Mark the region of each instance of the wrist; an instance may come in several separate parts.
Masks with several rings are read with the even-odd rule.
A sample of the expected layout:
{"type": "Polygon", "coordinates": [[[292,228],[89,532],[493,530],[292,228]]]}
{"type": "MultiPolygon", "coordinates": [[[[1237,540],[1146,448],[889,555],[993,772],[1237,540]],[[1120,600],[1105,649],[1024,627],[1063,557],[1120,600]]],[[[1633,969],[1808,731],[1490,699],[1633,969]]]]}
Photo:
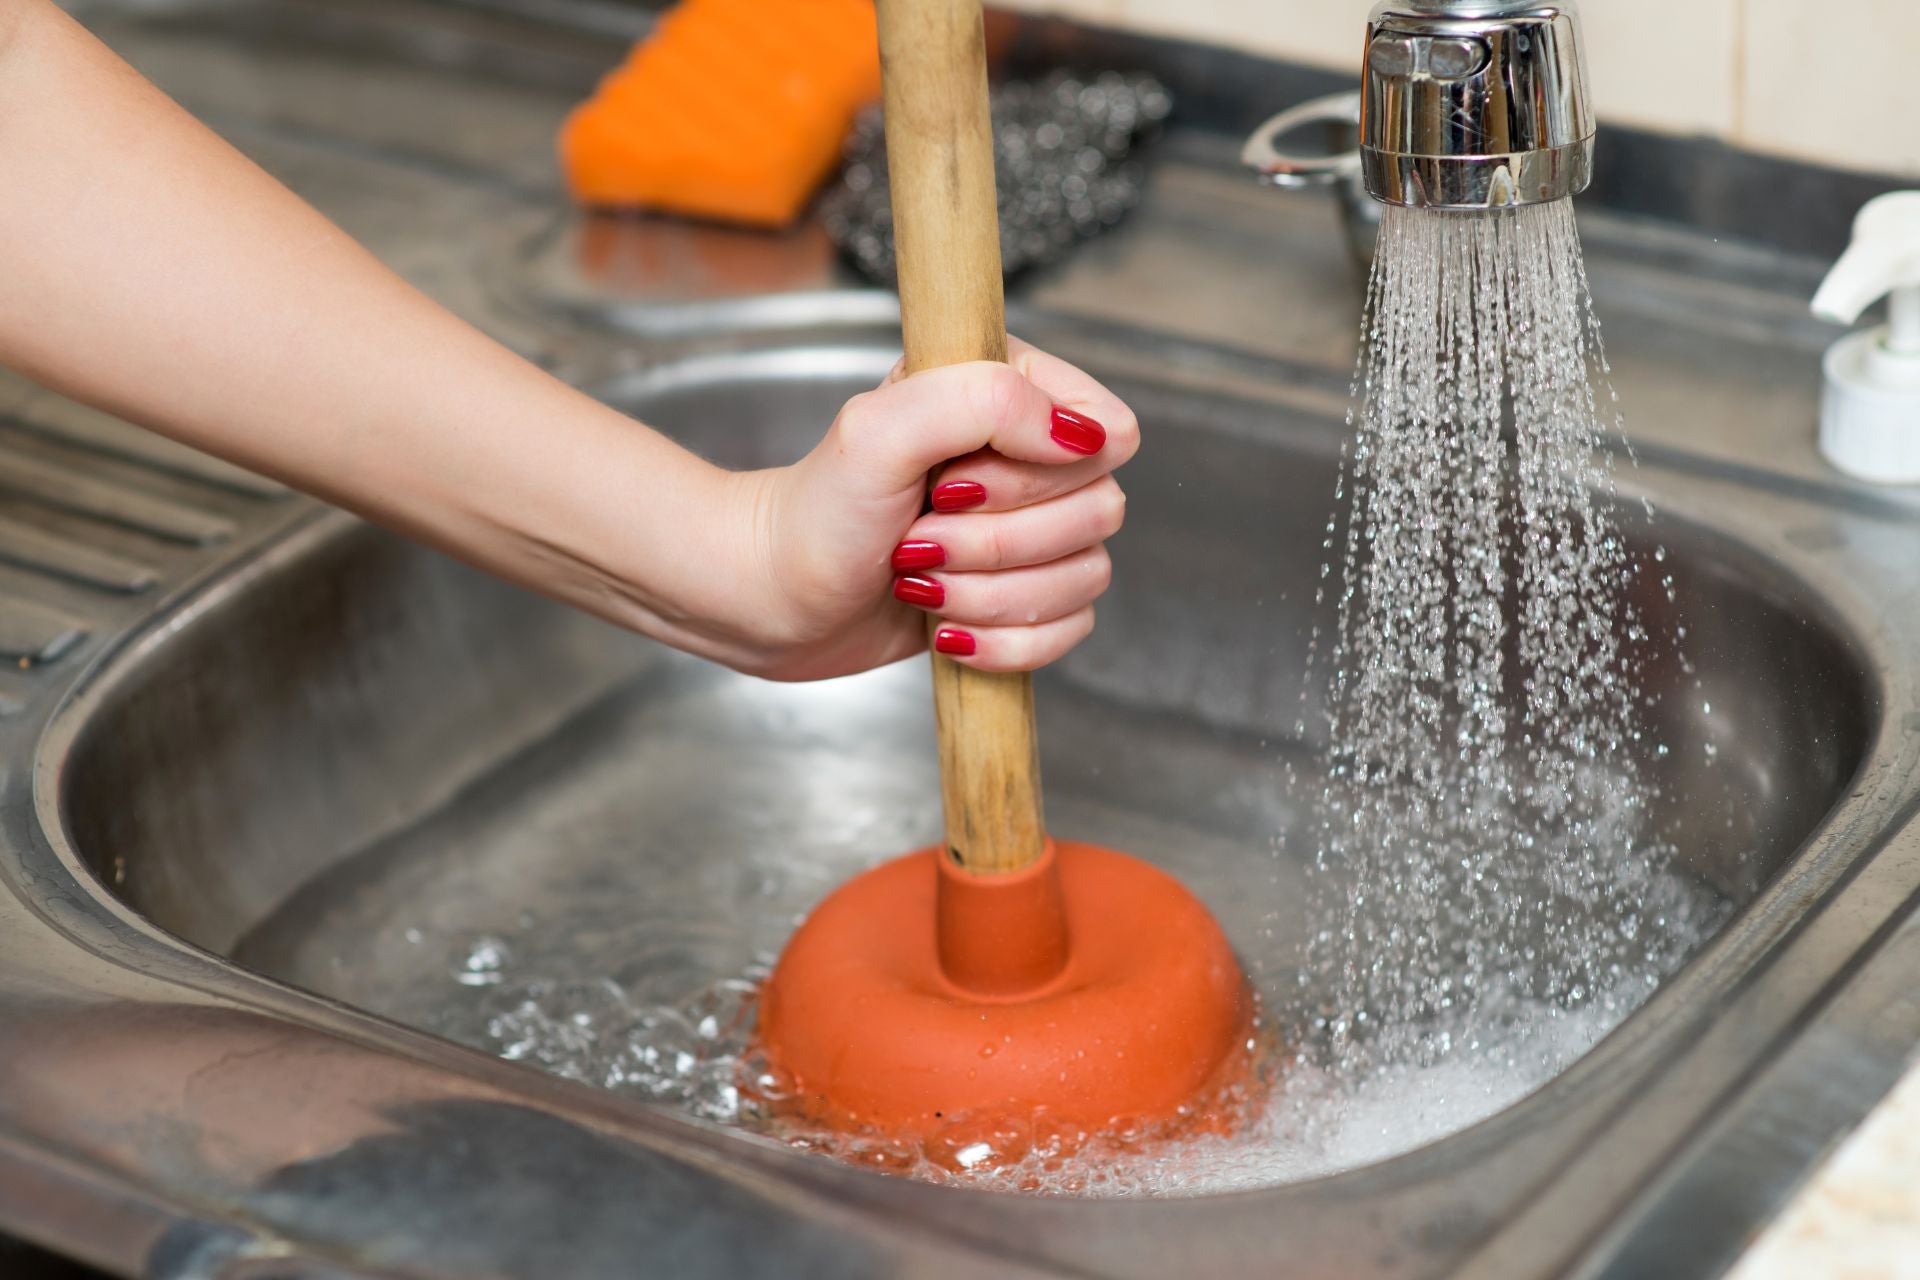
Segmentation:
{"type": "Polygon", "coordinates": [[[781,525],[790,467],[741,472],[720,472],[712,510],[720,515],[710,523],[716,540],[709,550],[716,568],[712,581],[713,593],[704,600],[707,619],[734,653],[720,660],[754,674],[771,674],[784,654],[805,641],[801,619],[789,583],[790,573],[783,564],[781,525]]]}
{"type": "Polygon", "coordinates": [[[430,539],[527,587],[645,636],[733,665],[748,657],[743,612],[732,605],[755,566],[751,534],[756,503],[753,486],[612,409],[568,392],[562,404],[547,411],[539,465],[530,465],[523,425],[488,424],[467,431],[468,439],[482,441],[477,464],[471,446],[460,474],[448,477],[444,493],[411,495],[410,511],[445,511],[446,527],[429,533],[430,539]]]}
{"type": "Polygon", "coordinates": [[[610,619],[632,630],[749,674],[778,676],[785,656],[806,642],[804,622],[780,554],[780,525],[787,468],[739,472],[726,470],[675,448],[671,467],[649,466],[646,487],[656,496],[646,505],[651,532],[630,529],[610,545],[620,548],[618,561],[602,571],[598,588],[617,605],[610,619]]]}

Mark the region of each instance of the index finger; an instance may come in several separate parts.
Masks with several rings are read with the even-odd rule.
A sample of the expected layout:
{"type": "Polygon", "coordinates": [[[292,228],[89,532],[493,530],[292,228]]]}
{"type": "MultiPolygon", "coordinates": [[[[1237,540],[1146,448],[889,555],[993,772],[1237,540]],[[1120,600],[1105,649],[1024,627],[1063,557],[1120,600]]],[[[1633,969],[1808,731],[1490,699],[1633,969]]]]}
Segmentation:
{"type": "Polygon", "coordinates": [[[1134,413],[1120,398],[1085,371],[1018,338],[1009,335],[1009,363],[1057,403],[1093,419],[1107,429],[1107,453],[1114,468],[1129,460],[1139,448],[1139,427],[1134,413]]]}

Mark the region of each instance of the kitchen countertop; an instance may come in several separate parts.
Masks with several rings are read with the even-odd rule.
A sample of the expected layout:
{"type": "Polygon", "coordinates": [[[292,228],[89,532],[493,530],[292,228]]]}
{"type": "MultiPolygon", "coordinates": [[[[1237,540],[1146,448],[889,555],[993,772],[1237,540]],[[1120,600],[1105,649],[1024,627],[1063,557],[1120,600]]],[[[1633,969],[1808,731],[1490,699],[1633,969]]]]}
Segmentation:
{"type": "Polygon", "coordinates": [[[1728,1279],[1735,1280],[1908,1280],[1920,1276],[1920,1070],[1915,1070],[1829,1158],[1776,1222],[1764,1231],[1728,1279]]]}

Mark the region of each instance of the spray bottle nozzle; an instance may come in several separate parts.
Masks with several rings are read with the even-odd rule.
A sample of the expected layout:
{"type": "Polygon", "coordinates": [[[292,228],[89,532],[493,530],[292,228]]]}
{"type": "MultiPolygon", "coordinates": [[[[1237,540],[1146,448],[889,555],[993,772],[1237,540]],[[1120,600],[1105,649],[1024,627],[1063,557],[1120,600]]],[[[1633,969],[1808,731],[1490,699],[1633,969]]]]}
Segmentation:
{"type": "Polygon", "coordinates": [[[1833,346],[1826,355],[1820,444],[1829,461],[1847,474],[1881,483],[1920,483],[1920,191],[1883,196],[1865,205],[1856,219],[1851,246],[1835,265],[1813,300],[1812,309],[1819,318],[1850,326],[1881,296],[1889,299],[1889,324],[1876,329],[1851,333],[1833,346]]]}

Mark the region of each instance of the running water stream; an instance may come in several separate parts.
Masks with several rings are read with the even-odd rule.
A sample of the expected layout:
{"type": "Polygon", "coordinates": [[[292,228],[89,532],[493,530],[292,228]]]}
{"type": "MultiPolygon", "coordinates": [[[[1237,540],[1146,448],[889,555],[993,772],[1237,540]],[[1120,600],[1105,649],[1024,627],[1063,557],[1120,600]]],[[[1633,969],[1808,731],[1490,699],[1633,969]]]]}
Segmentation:
{"type": "Polygon", "coordinates": [[[1631,1011],[1716,924],[1717,900],[1675,872],[1657,823],[1640,659],[1685,637],[1647,634],[1627,584],[1662,582],[1659,564],[1638,564],[1622,532],[1605,450],[1605,370],[1569,204],[1492,214],[1387,213],[1371,292],[1349,457],[1329,524],[1323,590],[1339,621],[1316,645],[1315,695],[1281,764],[1247,746],[1247,780],[1291,796],[1278,854],[1099,797],[1052,795],[1055,825],[1163,859],[1217,905],[1312,896],[1312,927],[1276,923],[1262,935],[1253,910],[1234,931],[1277,1042],[1271,1091],[1240,1134],[1145,1150],[1122,1133],[1084,1142],[1037,1119],[956,1120],[927,1145],[796,1130],[780,1118],[781,1084],[751,1054],[756,989],[798,918],[840,880],[933,836],[931,765],[896,743],[842,772],[822,747],[793,746],[789,721],[861,711],[867,738],[925,690],[896,669],[817,689],[762,686],[710,671],[674,700],[633,694],[489,777],[479,791],[327,884],[315,883],[263,926],[249,961],[404,1021],[547,1071],[889,1172],[953,1183],[1073,1195],[1199,1194],[1274,1185],[1379,1161],[1450,1134],[1517,1101],[1569,1065],[1631,1011]],[[774,811],[749,830],[700,809],[698,774],[721,766],[747,780],[791,777],[805,753],[812,820],[774,811]],[[539,885],[539,909],[470,900],[477,861],[507,882],[539,885]]]}
{"type": "Polygon", "coordinates": [[[1596,1004],[1616,1018],[1675,965],[1699,932],[1656,830],[1641,664],[1651,645],[1676,646],[1682,636],[1651,636],[1628,591],[1637,575],[1614,496],[1601,395],[1608,373],[1570,201],[1481,215],[1386,210],[1368,308],[1345,502],[1330,526],[1328,579],[1340,592],[1325,711],[1331,763],[1315,826],[1324,929],[1315,940],[1314,965],[1330,987],[1330,1040],[1348,1061],[1439,1061],[1462,1034],[1477,1038],[1509,1019],[1513,1001],[1565,1010],[1596,1004]]]}

